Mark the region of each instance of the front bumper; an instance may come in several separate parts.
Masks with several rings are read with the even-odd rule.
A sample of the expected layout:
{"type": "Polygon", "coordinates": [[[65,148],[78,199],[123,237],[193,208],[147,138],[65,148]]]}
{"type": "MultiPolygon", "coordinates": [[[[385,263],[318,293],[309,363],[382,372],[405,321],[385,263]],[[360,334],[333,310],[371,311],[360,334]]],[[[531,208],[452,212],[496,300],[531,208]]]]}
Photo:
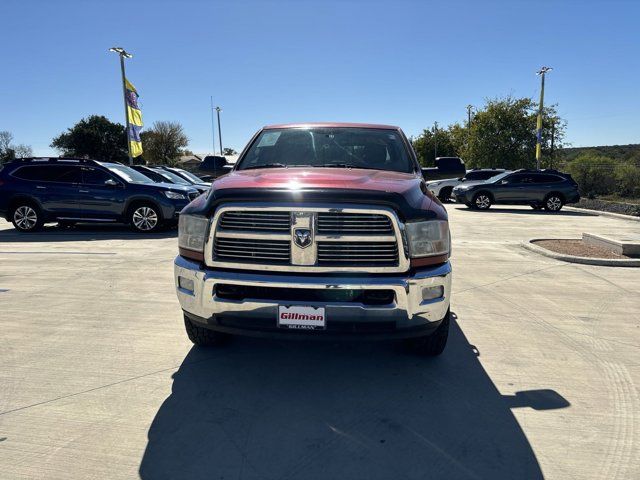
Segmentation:
{"type": "Polygon", "coordinates": [[[400,275],[340,275],[320,274],[316,275],[244,272],[203,268],[201,264],[178,256],[174,264],[174,276],[177,295],[182,309],[191,320],[205,327],[230,333],[256,336],[356,338],[377,339],[408,338],[427,334],[436,329],[449,310],[451,290],[451,267],[449,261],[437,267],[419,269],[400,275]],[[295,289],[345,290],[393,290],[394,301],[384,305],[374,305],[345,301],[323,302],[272,298],[235,300],[219,297],[216,293],[216,284],[234,285],[250,287],[269,287],[286,289],[290,292],[295,289]],[[278,306],[286,306],[300,305],[326,308],[327,330],[296,330],[278,329],[277,324],[278,306]],[[442,286],[443,296],[430,300],[423,300],[423,288],[442,286]],[[182,287],[192,281],[193,291],[182,287]]]}

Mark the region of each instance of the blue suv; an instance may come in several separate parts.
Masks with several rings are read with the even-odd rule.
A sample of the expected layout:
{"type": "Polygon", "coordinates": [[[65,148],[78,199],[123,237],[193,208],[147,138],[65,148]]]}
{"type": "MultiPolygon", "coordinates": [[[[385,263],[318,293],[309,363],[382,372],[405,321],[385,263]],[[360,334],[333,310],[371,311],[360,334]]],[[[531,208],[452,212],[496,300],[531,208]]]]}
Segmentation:
{"type": "Polygon", "coordinates": [[[67,158],[30,158],[13,161],[0,167],[0,215],[12,222],[17,230],[25,232],[37,231],[45,222],[57,222],[62,225],[71,225],[77,222],[119,222],[128,224],[137,232],[152,232],[167,224],[176,223],[180,210],[200,194],[194,187],[173,184],[154,183],[146,176],[122,164],[67,158]]]}

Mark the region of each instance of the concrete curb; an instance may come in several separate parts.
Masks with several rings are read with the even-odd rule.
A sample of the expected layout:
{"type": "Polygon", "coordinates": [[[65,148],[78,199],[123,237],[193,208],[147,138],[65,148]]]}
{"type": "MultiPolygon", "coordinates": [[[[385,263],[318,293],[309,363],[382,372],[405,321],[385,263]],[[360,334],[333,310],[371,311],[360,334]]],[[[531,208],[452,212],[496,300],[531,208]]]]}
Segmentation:
{"type": "Polygon", "coordinates": [[[599,258],[581,257],[557,253],[534,244],[532,242],[544,240],[580,240],[578,239],[567,239],[557,238],[553,239],[545,238],[533,238],[526,241],[522,242],[522,246],[526,249],[538,254],[558,260],[574,263],[603,266],[628,267],[640,267],[640,259],[605,259],[599,258]]]}
{"type": "Polygon", "coordinates": [[[633,216],[631,215],[627,215],[610,212],[601,211],[575,207],[565,206],[564,209],[599,216],[603,216],[625,220],[628,220],[640,222],[640,217],[633,216]]]}

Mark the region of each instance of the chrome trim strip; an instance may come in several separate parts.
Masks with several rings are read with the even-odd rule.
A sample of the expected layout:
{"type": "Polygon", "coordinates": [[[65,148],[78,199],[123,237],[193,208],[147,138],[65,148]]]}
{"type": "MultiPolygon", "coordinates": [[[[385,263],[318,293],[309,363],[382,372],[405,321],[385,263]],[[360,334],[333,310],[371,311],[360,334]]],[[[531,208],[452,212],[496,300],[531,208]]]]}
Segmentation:
{"type": "Polygon", "coordinates": [[[404,226],[392,209],[384,207],[362,207],[349,204],[279,204],[260,202],[250,203],[228,203],[217,209],[212,219],[208,238],[205,245],[205,265],[212,267],[245,270],[254,270],[289,272],[351,272],[374,273],[397,273],[409,270],[410,262],[408,254],[403,245],[404,226]],[[398,254],[398,265],[392,266],[330,266],[278,264],[258,264],[243,262],[214,261],[213,256],[214,239],[216,235],[220,238],[270,239],[279,240],[291,239],[291,235],[272,233],[257,233],[245,234],[241,232],[217,231],[217,226],[222,214],[233,210],[238,211],[277,211],[318,213],[319,212],[348,213],[362,213],[384,215],[390,219],[394,235],[371,236],[355,235],[315,235],[315,244],[319,241],[343,242],[356,241],[379,242],[396,242],[398,254]]]}

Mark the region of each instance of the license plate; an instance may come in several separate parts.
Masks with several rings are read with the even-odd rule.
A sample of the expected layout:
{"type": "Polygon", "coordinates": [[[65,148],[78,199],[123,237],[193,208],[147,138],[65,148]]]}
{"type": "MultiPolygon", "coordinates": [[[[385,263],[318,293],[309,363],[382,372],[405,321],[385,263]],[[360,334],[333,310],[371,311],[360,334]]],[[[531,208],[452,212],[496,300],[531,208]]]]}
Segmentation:
{"type": "Polygon", "coordinates": [[[325,307],[299,306],[278,306],[278,327],[291,329],[314,330],[321,330],[326,328],[325,307]]]}

